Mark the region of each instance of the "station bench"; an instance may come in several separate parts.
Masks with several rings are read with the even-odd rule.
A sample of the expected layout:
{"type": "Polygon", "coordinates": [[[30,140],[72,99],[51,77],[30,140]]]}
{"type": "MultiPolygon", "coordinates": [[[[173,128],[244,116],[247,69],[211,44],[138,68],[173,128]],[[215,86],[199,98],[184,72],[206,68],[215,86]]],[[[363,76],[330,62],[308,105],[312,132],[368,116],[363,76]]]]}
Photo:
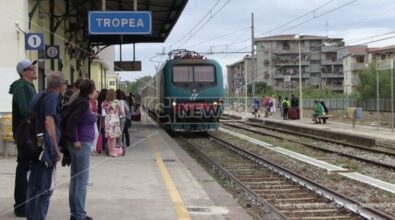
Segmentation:
{"type": "Polygon", "coordinates": [[[333,115],[327,114],[328,115],[317,116],[317,118],[322,119],[323,124],[326,124],[326,120],[332,117],[333,117],[333,115]]]}

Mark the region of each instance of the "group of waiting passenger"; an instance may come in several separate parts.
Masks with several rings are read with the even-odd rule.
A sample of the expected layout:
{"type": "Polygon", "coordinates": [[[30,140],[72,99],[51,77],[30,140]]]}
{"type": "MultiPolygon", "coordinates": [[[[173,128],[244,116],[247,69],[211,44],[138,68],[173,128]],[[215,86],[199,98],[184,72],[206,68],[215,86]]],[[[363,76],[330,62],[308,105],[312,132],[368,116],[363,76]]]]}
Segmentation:
{"type": "MultiPolygon", "coordinates": [[[[281,96],[274,97],[264,96],[262,99],[262,106],[264,110],[265,117],[271,117],[275,115],[277,111],[276,108],[280,109],[279,110],[279,116],[285,120],[290,119],[299,119],[300,115],[299,110],[299,100],[296,96],[292,94],[290,101],[287,96],[283,100],[281,96]]],[[[315,103],[314,108],[314,112],[312,116],[312,120],[316,123],[321,123],[322,116],[328,115],[328,109],[324,101],[315,100],[314,103],[315,103]]],[[[256,119],[260,117],[259,108],[260,110],[260,103],[259,99],[255,97],[253,101],[253,113],[256,119]]]]}
{"type": "MultiPolygon", "coordinates": [[[[297,109],[299,105],[299,101],[297,97],[292,94],[291,99],[290,101],[288,97],[285,97],[284,99],[280,96],[275,97],[275,96],[269,97],[271,96],[264,96],[262,99],[262,105],[264,112],[264,116],[265,118],[272,117],[277,115],[277,111],[280,114],[277,116],[286,120],[288,119],[289,111],[297,109]],[[276,110],[278,109],[279,111],[276,110]]],[[[253,114],[255,115],[255,119],[260,117],[259,108],[260,110],[260,103],[259,99],[255,97],[253,101],[253,107],[254,109],[253,114]]]]}
{"type": "Polygon", "coordinates": [[[71,220],[91,220],[85,210],[85,204],[89,174],[90,154],[98,154],[97,150],[98,140],[104,147],[107,143],[107,151],[109,156],[116,157],[121,155],[120,150],[124,146],[130,146],[130,139],[128,129],[131,125],[131,117],[133,109],[133,96],[128,97],[121,91],[108,90],[104,89],[97,95],[95,84],[91,79],[80,79],[66,90],[66,84],[65,75],[61,72],[51,72],[46,77],[47,89],[37,94],[33,82],[37,77],[35,62],[26,59],[18,62],[16,68],[20,78],[11,84],[9,92],[12,96],[12,127],[18,150],[14,196],[15,200],[14,213],[17,217],[25,217],[29,220],[45,220],[47,213],[51,196],[55,186],[55,174],[58,161],[70,165],[69,203],[71,220]],[[41,125],[43,133],[37,134],[37,143],[40,138],[41,154],[34,159],[22,157],[22,150],[28,148],[17,143],[24,137],[16,136],[21,130],[21,126],[28,116],[33,113],[37,115],[37,119],[41,125]],[[100,133],[104,136],[101,140],[100,133]],[[125,137],[126,143],[122,144],[125,137]]]}

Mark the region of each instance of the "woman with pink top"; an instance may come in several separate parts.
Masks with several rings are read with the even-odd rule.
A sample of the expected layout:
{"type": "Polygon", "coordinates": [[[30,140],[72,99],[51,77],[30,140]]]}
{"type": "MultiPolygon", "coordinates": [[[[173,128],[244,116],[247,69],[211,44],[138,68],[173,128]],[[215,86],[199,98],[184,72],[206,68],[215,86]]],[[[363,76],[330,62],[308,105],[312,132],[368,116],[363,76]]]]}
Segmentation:
{"type": "Polygon", "coordinates": [[[110,89],[107,94],[106,100],[103,103],[103,108],[105,112],[106,116],[105,117],[105,135],[107,139],[108,149],[109,156],[113,157],[117,157],[116,142],[117,138],[120,137],[121,133],[120,124],[120,118],[119,118],[122,113],[123,116],[123,109],[120,108],[119,102],[116,98],[116,94],[114,90],[110,89]]]}

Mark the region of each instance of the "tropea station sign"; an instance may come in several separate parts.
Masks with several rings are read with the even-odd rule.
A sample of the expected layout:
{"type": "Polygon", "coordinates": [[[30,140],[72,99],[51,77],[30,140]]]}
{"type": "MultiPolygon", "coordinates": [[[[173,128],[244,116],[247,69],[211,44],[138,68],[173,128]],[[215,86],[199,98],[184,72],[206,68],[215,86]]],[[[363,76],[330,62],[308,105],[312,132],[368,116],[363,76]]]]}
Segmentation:
{"type": "Polygon", "coordinates": [[[151,34],[152,30],[152,17],[151,12],[147,11],[90,11],[88,15],[89,31],[89,35],[146,35],[151,34]]]}

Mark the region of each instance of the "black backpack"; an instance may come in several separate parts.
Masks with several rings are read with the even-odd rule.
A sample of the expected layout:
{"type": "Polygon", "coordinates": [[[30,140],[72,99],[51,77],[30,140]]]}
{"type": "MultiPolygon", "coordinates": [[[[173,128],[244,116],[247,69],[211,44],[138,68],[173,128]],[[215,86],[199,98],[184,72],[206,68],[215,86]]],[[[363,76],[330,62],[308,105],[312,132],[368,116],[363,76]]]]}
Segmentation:
{"type": "MultiPolygon", "coordinates": [[[[39,114],[41,107],[41,105],[47,93],[43,93],[35,105],[32,110],[29,110],[27,116],[24,118],[22,120],[17,127],[15,136],[16,142],[18,149],[18,156],[21,160],[28,161],[32,161],[37,160],[39,156],[43,149],[42,146],[38,146],[37,134],[44,133],[45,129],[42,123],[39,118],[39,114]]],[[[44,139],[44,136],[40,137],[44,139]]]]}
{"type": "Polygon", "coordinates": [[[61,133],[60,140],[59,144],[61,152],[63,153],[62,164],[63,167],[67,165],[68,166],[70,166],[71,162],[71,157],[70,153],[68,149],[68,146],[72,144],[70,142],[65,135],[66,122],[70,114],[70,104],[72,103],[68,103],[68,104],[63,106],[61,112],[61,133]]]}

